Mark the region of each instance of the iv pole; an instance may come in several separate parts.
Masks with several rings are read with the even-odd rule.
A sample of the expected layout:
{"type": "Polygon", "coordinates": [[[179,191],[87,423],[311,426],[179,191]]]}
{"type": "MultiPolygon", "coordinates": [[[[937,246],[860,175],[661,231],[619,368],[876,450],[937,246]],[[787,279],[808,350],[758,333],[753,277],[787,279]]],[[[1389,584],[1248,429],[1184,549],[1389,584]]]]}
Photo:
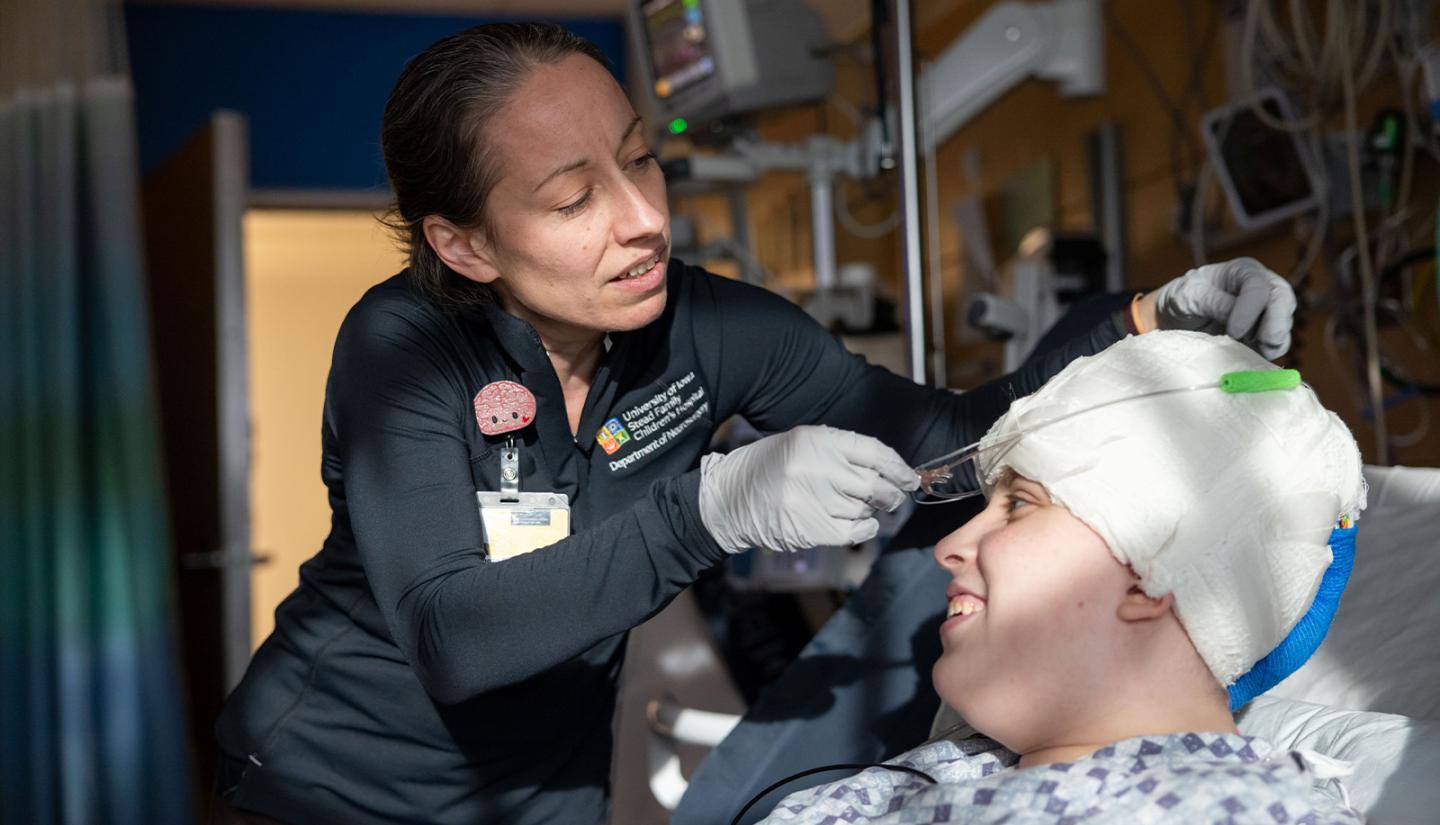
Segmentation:
{"type": "Polygon", "coordinates": [[[915,82],[909,0],[894,0],[892,11],[896,38],[897,86],[897,101],[899,125],[899,139],[896,145],[901,179],[900,221],[908,360],[910,376],[916,383],[926,384],[924,289],[921,248],[921,219],[918,181],[915,98],[915,82]]]}

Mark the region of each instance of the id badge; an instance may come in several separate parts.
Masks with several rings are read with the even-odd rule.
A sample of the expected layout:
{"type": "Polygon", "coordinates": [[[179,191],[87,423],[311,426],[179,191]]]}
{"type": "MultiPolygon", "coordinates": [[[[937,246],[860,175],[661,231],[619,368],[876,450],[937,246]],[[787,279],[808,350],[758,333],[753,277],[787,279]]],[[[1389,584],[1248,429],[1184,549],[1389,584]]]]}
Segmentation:
{"type": "Polygon", "coordinates": [[[499,561],[515,557],[554,543],[570,536],[570,511],[567,494],[554,492],[500,492],[476,491],[481,516],[487,555],[490,561],[499,561]]]}

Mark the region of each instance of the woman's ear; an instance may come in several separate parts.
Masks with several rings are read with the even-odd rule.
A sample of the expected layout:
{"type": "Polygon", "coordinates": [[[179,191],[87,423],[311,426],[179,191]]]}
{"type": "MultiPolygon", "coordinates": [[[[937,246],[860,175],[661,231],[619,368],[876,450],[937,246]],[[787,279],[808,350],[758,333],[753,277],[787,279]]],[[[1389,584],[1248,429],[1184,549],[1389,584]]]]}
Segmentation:
{"type": "Polygon", "coordinates": [[[1147,595],[1137,583],[1129,589],[1117,609],[1117,617],[1123,622],[1136,622],[1149,621],[1162,618],[1171,612],[1173,605],[1173,595],[1168,593],[1158,598],[1147,595]]]}
{"type": "Polygon", "coordinates": [[[492,257],[489,245],[484,242],[479,232],[463,229],[443,217],[431,215],[422,218],[422,227],[426,240],[437,255],[449,268],[464,277],[481,284],[488,284],[496,280],[500,273],[492,257]]]}

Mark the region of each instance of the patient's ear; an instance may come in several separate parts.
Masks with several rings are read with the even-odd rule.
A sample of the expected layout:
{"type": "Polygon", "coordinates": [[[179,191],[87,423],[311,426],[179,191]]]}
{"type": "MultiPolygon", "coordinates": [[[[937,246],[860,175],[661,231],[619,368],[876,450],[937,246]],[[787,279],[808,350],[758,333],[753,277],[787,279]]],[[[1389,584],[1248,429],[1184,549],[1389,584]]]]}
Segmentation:
{"type": "Polygon", "coordinates": [[[1138,584],[1131,587],[1122,600],[1117,610],[1117,616],[1121,621],[1130,622],[1148,621],[1162,618],[1171,612],[1173,605],[1173,595],[1168,593],[1158,598],[1148,596],[1138,584]]]}

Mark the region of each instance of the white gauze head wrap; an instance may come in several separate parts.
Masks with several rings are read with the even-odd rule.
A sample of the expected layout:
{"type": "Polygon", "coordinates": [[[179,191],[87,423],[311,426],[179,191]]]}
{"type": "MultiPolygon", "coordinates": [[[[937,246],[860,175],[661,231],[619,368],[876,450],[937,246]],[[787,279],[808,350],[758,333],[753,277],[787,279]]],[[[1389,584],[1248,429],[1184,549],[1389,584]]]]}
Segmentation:
{"type": "Polygon", "coordinates": [[[1097,532],[1120,562],[1131,566],[1148,596],[1174,595],[1175,611],[1199,653],[1219,682],[1227,686],[1280,643],[1309,608],[1332,557],[1327,538],[1340,515],[1356,516],[1366,503],[1358,446],[1342,420],[1324,408],[1309,387],[1234,394],[1215,389],[1171,394],[1117,404],[1044,426],[1037,425],[1111,400],[1172,388],[1215,383],[1227,372],[1277,368],[1234,339],[1186,331],[1164,331],[1126,338],[1097,355],[1077,359],[1031,396],[1016,400],[983,438],[977,469],[987,496],[1006,467],[1045,486],[1053,499],[1097,532]]]}

